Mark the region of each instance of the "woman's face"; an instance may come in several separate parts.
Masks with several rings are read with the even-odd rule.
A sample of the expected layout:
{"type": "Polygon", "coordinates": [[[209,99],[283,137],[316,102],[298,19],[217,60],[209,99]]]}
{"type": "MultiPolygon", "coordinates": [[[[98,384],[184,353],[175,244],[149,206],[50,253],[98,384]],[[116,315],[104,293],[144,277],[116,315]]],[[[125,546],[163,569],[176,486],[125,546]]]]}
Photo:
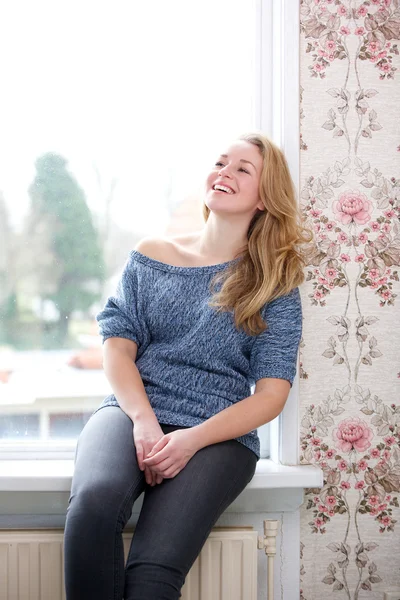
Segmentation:
{"type": "Polygon", "coordinates": [[[252,216],[257,212],[257,208],[264,210],[264,206],[259,196],[259,185],[263,162],[259,149],[255,145],[243,140],[238,140],[225,149],[220,156],[216,158],[215,163],[206,181],[206,193],[205,204],[213,211],[240,214],[246,213],[252,216]],[[226,189],[218,189],[219,185],[226,189]]]}

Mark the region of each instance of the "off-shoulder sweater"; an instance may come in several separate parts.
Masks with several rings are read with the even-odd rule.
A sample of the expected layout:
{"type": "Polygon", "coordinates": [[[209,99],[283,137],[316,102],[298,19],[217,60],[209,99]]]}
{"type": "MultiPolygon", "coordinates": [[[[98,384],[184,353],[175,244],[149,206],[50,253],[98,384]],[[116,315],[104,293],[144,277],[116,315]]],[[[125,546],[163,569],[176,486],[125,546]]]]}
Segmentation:
{"type": "MultiPolygon", "coordinates": [[[[251,395],[253,386],[260,378],[283,378],[292,384],[296,373],[298,349],[302,331],[302,311],[299,287],[294,288],[290,293],[266,303],[260,311],[269,327],[259,335],[250,335],[242,329],[235,329],[233,311],[218,312],[207,304],[212,295],[209,286],[214,275],[240,259],[209,266],[185,267],[166,264],[133,250],[128,258],[114,294],[108,298],[104,308],[97,316],[103,341],[111,337],[119,337],[133,340],[137,345],[136,366],[140,374],[150,403],[159,423],[184,426],[196,426],[219,412],[251,395]]],[[[254,452],[260,459],[260,445],[257,429],[235,438],[254,452]]],[[[113,394],[106,397],[94,413],[106,406],[120,406],[113,394]]]]}

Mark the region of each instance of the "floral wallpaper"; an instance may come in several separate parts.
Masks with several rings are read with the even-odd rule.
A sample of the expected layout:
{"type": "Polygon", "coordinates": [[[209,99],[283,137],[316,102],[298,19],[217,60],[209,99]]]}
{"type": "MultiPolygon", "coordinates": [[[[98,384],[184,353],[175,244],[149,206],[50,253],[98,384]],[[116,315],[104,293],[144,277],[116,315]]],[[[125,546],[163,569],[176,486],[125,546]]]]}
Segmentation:
{"type": "Polygon", "coordinates": [[[301,463],[318,464],[324,471],[324,487],[306,490],[301,513],[301,600],[340,599],[382,599],[384,590],[400,585],[400,313],[399,305],[400,221],[400,0],[300,0],[300,109],[301,127],[300,150],[300,199],[302,211],[315,234],[314,249],[302,288],[304,327],[300,351],[301,463]]]}

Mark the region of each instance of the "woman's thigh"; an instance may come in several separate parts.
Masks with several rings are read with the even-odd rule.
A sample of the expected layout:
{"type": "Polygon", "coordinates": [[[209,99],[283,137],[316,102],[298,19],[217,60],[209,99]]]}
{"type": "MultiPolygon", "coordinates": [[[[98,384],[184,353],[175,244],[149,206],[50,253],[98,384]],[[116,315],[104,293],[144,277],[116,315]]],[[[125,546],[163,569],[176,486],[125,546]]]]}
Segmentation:
{"type": "Polygon", "coordinates": [[[74,472],[71,489],[71,499],[78,494],[88,501],[82,503],[96,513],[96,508],[115,519],[117,513],[122,523],[130,517],[133,503],[145,488],[144,474],[138,466],[133,438],[133,423],[120,407],[109,406],[103,408],[91,416],[79,436],[76,451],[74,472]]]}
{"type": "Polygon", "coordinates": [[[253,452],[235,440],[230,440],[202,448],[197,452],[178,475],[171,479],[164,479],[162,484],[146,488],[142,508],[135,530],[127,562],[128,569],[147,560],[153,563],[175,567],[185,576],[204,544],[214,524],[225,510],[245,488],[252,478],[256,469],[257,457],[253,452]]]}
{"type": "MultiPolygon", "coordinates": [[[[76,447],[74,472],[71,489],[71,500],[79,493],[82,499],[83,508],[90,508],[92,514],[97,513],[96,508],[111,518],[115,518],[115,511],[118,511],[119,524],[124,524],[130,517],[134,501],[139,497],[146,487],[151,487],[146,484],[144,472],[139,469],[134,442],[134,426],[132,421],[120,407],[107,406],[92,415],[81,432],[76,447]]],[[[161,425],[162,430],[167,433],[181,427],[161,425]]]]}

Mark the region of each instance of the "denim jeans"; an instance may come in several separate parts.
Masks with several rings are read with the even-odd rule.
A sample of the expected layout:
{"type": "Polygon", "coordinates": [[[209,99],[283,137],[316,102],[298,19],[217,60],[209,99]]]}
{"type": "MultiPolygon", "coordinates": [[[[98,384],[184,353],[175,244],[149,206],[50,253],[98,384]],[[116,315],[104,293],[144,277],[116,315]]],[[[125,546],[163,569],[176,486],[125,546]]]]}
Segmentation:
{"type": "MultiPolygon", "coordinates": [[[[256,469],[257,455],[235,439],[207,446],[196,453],[178,475],[152,487],[146,483],[144,473],[138,467],[133,439],[133,423],[120,407],[108,406],[93,414],[79,436],[75,459],[75,468],[67,511],[64,535],[64,569],[67,600],[179,600],[186,575],[200,552],[212,528],[220,516],[250,482],[256,469]],[[143,504],[135,529],[125,567],[122,532],[132,513],[133,503],[144,492],[143,504]]],[[[161,425],[163,432],[167,433],[184,427],[161,425]]]]}

